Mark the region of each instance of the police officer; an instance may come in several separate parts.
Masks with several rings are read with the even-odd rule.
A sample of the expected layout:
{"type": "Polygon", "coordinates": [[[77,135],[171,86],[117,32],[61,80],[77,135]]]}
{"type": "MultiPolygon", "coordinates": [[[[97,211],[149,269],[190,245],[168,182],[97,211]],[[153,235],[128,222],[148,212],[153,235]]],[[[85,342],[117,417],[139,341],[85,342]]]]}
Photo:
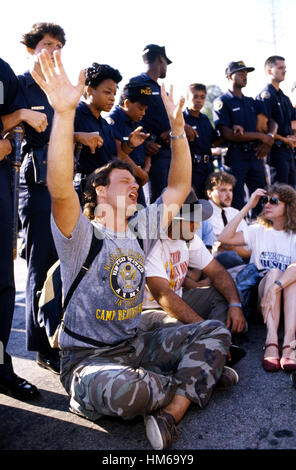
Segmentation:
{"type": "Polygon", "coordinates": [[[166,55],[165,47],[153,44],[149,44],[144,48],[142,56],[147,71],[130,79],[130,82],[135,82],[140,83],[151,89],[151,98],[149,106],[141,123],[144,129],[150,136],[146,143],[147,154],[151,155],[151,166],[149,174],[151,189],[151,202],[155,201],[167,184],[168,175],[170,164],[171,156],[169,132],[170,128],[168,117],[161,97],[160,86],[157,79],[166,77],[167,66],[173,62],[166,55]]]}
{"type": "MultiPolygon", "coordinates": [[[[0,139],[0,198],[0,393],[4,393],[19,399],[26,400],[35,398],[39,393],[36,387],[14,373],[11,357],[6,351],[7,344],[9,339],[11,328],[14,309],[15,295],[15,290],[13,260],[13,200],[11,180],[11,166],[7,157],[12,151],[12,142],[8,139],[0,139]]],[[[0,119],[0,132],[19,123],[22,118],[21,111],[15,112],[13,116],[10,113],[15,110],[13,103],[18,91],[18,82],[14,73],[8,64],[0,58],[0,77],[1,83],[0,116],[5,115],[4,120],[0,119]]]]}
{"type": "MultiPolygon", "coordinates": [[[[38,365],[51,371],[58,375],[60,370],[59,355],[58,350],[51,349],[46,334],[45,329],[40,327],[38,323],[38,293],[42,288],[48,270],[57,259],[57,255],[50,227],[51,199],[46,184],[46,171],[47,149],[50,136],[53,114],[53,110],[44,93],[34,80],[32,74],[28,71],[18,77],[23,101],[25,107],[42,113],[46,120],[46,128],[40,132],[25,123],[25,144],[23,150],[24,158],[20,173],[20,194],[19,213],[25,235],[26,255],[28,270],[26,289],[26,310],[27,344],[28,350],[37,351],[36,358],[38,365]]],[[[42,49],[48,50],[52,59],[54,51],[62,49],[65,44],[65,34],[63,29],[58,25],[50,23],[35,23],[29,32],[23,35],[22,42],[25,46],[32,59],[32,69],[42,74],[37,55],[42,49]]]]}
{"type": "Polygon", "coordinates": [[[74,126],[75,136],[75,141],[83,144],[80,154],[77,166],[77,170],[81,175],[83,180],[96,169],[103,166],[118,155],[119,158],[126,159],[128,154],[145,140],[146,135],[141,132],[142,128],[135,129],[129,134],[127,139],[122,141],[117,149],[114,127],[108,123],[106,119],[101,116],[101,112],[110,112],[114,104],[118,83],[121,81],[122,77],[119,71],[106,64],[100,64],[94,63],[86,71],[86,77],[84,97],[84,101],[80,101],[76,109],[74,126]]]}
{"type": "Polygon", "coordinates": [[[269,160],[270,166],[274,168],[275,172],[274,178],[276,182],[291,184],[294,188],[296,184],[296,178],[295,163],[293,149],[296,145],[296,138],[293,134],[291,121],[296,120],[296,111],[288,97],[283,92],[280,88],[280,83],[285,79],[286,69],[285,59],[280,56],[271,56],[265,62],[265,71],[269,82],[263,90],[257,97],[258,100],[264,103],[266,110],[268,116],[273,118],[278,124],[278,130],[275,136],[275,140],[269,155],[269,160]]]}
{"type": "Polygon", "coordinates": [[[247,74],[253,71],[254,67],[247,67],[243,61],[229,63],[226,69],[226,77],[228,78],[229,90],[214,101],[213,117],[216,128],[224,139],[228,142],[228,150],[225,162],[230,168],[237,181],[234,188],[233,199],[233,206],[238,209],[242,208],[244,204],[244,184],[246,184],[251,194],[256,188],[266,186],[264,164],[262,157],[266,156],[274,141],[274,133],[276,128],[276,124],[270,120],[268,124],[268,134],[257,131],[257,116],[264,114],[264,107],[252,98],[243,95],[242,90],[247,84],[247,74]],[[241,132],[235,132],[236,126],[240,126],[241,132]]]}
{"type": "MultiPolygon", "coordinates": [[[[128,140],[130,133],[134,131],[138,126],[138,122],[142,120],[147,110],[151,96],[151,88],[137,83],[127,83],[121,94],[119,102],[110,113],[107,120],[113,126],[119,154],[121,150],[121,143],[128,140]]],[[[146,155],[145,145],[144,143],[134,149],[128,150],[129,152],[127,160],[133,167],[138,180],[143,186],[148,180],[148,173],[150,166],[150,157],[146,155]]],[[[143,188],[140,187],[138,193],[138,203],[145,207],[146,205],[143,188]]]]}
{"type": "Polygon", "coordinates": [[[204,106],[207,94],[206,86],[198,83],[193,83],[188,87],[187,98],[187,106],[183,114],[186,123],[191,126],[194,132],[193,140],[189,139],[190,148],[192,159],[192,184],[199,199],[205,198],[205,182],[207,178],[214,170],[213,159],[211,151],[212,145],[219,143],[218,133],[213,127],[209,119],[201,110],[204,106]]]}

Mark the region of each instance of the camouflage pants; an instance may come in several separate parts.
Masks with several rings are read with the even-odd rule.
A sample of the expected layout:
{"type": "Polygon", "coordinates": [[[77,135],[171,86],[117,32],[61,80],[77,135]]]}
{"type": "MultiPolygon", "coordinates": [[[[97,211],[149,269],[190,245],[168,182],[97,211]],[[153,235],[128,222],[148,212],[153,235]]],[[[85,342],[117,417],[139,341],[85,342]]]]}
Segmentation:
{"type": "Polygon", "coordinates": [[[97,349],[67,350],[62,352],[62,369],[61,380],[70,397],[70,406],[72,410],[92,420],[98,419],[101,415],[118,416],[127,419],[140,415],[144,415],[167,405],[175,395],[184,396],[202,408],[206,405],[221,374],[231,340],[230,332],[218,321],[209,320],[203,322],[167,328],[161,328],[135,336],[132,340],[125,341],[116,346],[97,349]]]}

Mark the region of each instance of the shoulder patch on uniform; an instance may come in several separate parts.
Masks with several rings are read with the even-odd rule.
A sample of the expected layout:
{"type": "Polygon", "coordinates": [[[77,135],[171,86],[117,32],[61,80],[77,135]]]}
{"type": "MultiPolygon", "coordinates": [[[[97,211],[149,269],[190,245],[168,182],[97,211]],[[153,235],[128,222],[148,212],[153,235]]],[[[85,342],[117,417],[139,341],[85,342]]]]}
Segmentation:
{"type": "Polygon", "coordinates": [[[108,123],[108,124],[113,125],[114,125],[115,122],[114,121],[110,116],[108,116],[105,118],[108,123]]]}
{"type": "Polygon", "coordinates": [[[269,91],[265,90],[260,94],[262,95],[260,95],[262,99],[269,99],[271,95],[269,91]]]}
{"type": "Polygon", "coordinates": [[[219,99],[218,99],[214,101],[214,110],[216,111],[220,111],[218,110],[222,109],[223,105],[223,101],[219,99]]]}

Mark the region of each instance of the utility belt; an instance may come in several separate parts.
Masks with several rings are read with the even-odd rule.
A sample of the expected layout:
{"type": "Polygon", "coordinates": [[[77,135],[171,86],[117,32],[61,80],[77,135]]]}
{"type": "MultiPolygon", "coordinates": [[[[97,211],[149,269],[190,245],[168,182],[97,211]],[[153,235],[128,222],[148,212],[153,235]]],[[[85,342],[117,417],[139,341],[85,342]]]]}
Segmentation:
{"type": "Polygon", "coordinates": [[[233,149],[237,149],[244,152],[255,151],[258,145],[258,141],[252,141],[248,142],[236,143],[232,143],[229,145],[229,149],[231,150],[233,149]]]}
{"type": "Polygon", "coordinates": [[[288,148],[291,148],[282,141],[277,139],[274,142],[273,147],[276,148],[282,148],[282,147],[290,149],[288,148]]]}
{"type": "Polygon", "coordinates": [[[198,154],[193,154],[192,157],[192,163],[194,164],[209,163],[211,160],[211,155],[202,154],[204,155],[198,154]]]}
{"type": "Polygon", "coordinates": [[[47,174],[47,161],[48,143],[43,146],[44,147],[36,148],[26,149],[27,157],[31,158],[33,166],[34,174],[34,182],[39,185],[43,186],[47,186],[46,178],[47,174]]]}

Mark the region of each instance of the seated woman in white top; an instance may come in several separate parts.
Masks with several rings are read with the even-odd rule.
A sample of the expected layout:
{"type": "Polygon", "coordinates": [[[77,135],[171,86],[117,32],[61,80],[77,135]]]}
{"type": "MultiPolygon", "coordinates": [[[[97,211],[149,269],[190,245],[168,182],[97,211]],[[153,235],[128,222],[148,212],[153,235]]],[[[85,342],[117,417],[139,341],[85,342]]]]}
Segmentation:
{"type": "Polygon", "coordinates": [[[296,192],[290,185],[276,184],[269,187],[266,191],[258,188],[251,196],[248,202],[244,207],[225,227],[218,239],[223,243],[229,243],[233,245],[243,245],[247,244],[252,251],[250,262],[254,262],[264,277],[259,284],[258,295],[262,312],[267,328],[267,333],[263,363],[263,368],[268,371],[276,371],[281,368],[286,371],[296,370],[295,341],[296,321],[296,192]],[[238,225],[246,214],[257,205],[262,196],[264,210],[255,223],[242,231],[236,232],[238,225]],[[284,336],[281,359],[279,358],[278,331],[281,309],[281,298],[283,292],[284,318],[284,336]]]}

